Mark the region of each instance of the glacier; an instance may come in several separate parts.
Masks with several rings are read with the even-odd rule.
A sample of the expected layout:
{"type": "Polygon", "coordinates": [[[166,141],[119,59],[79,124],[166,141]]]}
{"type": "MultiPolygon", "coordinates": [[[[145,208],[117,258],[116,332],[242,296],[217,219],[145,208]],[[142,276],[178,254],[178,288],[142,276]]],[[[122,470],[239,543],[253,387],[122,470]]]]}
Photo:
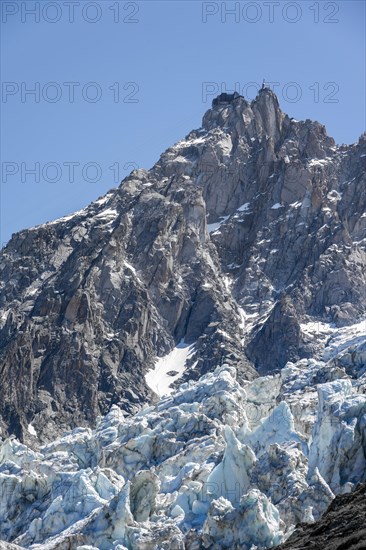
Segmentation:
{"type": "MultiPolygon", "coordinates": [[[[224,364],[197,380],[187,382],[161,396],[157,402],[129,417],[115,404],[106,416],[98,418],[95,428],[78,428],[47,444],[31,448],[12,437],[0,441],[0,539],[29,549],[126,550],[182,549],[194,550],[199,548],[257,550],[275,547],[289,537],[299,522],[314,522],[320,518],[336,495],[351,492],[357,484],[366,480],[366,336],[359,327],[365,326],[362,321],[352,329],[334,329],[324,346],[323,359],[303,359],[295,363],[288,362],[282,371],[248,381],[238,382],[235,366],[224,364]]],[[[193,348],[182,344],[178,350],[187,355],[193,348]]],[[[174,369],[174,357],[169,357],[168,365],[174,369]]],[[[183,362],[178,352],[176,362],[183,362]]]]}

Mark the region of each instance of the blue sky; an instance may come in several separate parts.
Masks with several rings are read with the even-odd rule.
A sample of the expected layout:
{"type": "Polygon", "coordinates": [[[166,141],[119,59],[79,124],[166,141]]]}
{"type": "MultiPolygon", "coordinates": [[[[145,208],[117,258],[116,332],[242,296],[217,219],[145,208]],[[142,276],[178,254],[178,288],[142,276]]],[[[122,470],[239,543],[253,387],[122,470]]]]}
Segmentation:
{"type": "Polygon", "coordinates": [[[365,3],[361,1],[238,2],[160,1],[127,2],[112,0],[95,1],[3,1],[1,38],[2,93],[1,152],[1,218],[0,241],[4,244],[15,231],[51,220],[81,208],[119,183],[134,166],[150,168],[166,148],[201,124],[202,116],[218,92],[236,88],[250,100],[255,96],[255,83],[260,84],[263,78],[274,84],[283,111],[298,119],[316,119],[325,124],[328,132],[339,143],[354,143],[365,129],[365,3]]]}

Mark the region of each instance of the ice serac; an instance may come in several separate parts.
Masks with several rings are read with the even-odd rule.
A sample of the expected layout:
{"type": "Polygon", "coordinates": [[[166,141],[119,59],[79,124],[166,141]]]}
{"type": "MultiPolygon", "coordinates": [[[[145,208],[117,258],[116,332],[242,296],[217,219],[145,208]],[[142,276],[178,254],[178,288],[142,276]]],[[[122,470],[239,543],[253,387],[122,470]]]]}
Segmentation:
{"type": "MultiPolygon", "coordinates": [[[[365,190],[366,136],[351,146],[337,146],[319,122],[294,120],[282,112],[275,94],[265,87],[251,103],[236,95],[220,97],[204,115],[202,126],[165,151],[151,170],[134,170],[118,187],[76,214],[15,234],[1,253],[0,292],[0,425],[3,435],[12,434],[33,445],[42,444],[76,426],[95,427],[97,419],[116,404],[128,414],[136,413],[145,403],[154,403],[160,390],[147,383],[146,373],[151,373],[183,343],[193,350],[184,362],[163,370],[164,383],[160,393],[170,394],[179,383],[196,379],[224,363],[235,366],[242,382],[270,372],[275,375],[288,363],[321,358],[326,340],[324,327],[347,327],[363,319],[366,312],[366,199],[365,190]]],[[[306,428],[310,420],[304,417],[297,421],[306,428]]]]}
{"type": "Polygon", "coordinates": [[[270,548],[279,543],[284,538],[281,529],[281,520],[278,512],[265,495],[256,490],[252,490],[242,498],[238,507],[234,509],[229,502],[222,497],[212,502],[203,529],[203,548],[231,549],[239,546],[243,550],[250,550],[254,547],[265,549],[270,548]]]}
{"type": "MultiPolygon", "coordinates": [[[[310,471],[318,468],[322,476],[334,492],[339,492],[345,484],[345,480],[352,483],[358,483],[366,479],[366,442],[365,438],[366,418],[366,395],[357,393],[349,379],[343,379],[319,385],[319,411],[317,420],[314,427],[312,451],[309,456],[309,467],[310,471]],[[342,453],[338,450],[342,448],[342,453]]],[[[347,490],[347,486],[343,488],[347,490]]]]}
{"type": "Polygon", "coordinates": [[[220,497],[224,497],[234,504],[239,502],[242,494],[248,490],[250,486],[250,473],[256,461],[256,457],[251,448],[240,443],[229,426],[225,426],[225,436],[226,446],[223,460],[216,466],[207,479],[208,493],[220,497]]]}

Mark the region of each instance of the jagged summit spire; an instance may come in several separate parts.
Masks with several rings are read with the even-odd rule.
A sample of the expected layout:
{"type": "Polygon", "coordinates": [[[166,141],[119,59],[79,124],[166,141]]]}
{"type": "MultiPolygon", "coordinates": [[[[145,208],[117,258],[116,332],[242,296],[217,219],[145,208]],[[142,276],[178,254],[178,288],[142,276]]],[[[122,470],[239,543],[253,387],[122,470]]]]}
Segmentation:
{"type": "Polygon", "coordinates": [[[224,92],[217,96],[212,102],[212,107],[205,114],[203,118],[203,126],[207,131],[216,127],[227,128],[234,128],[242,135],[249,132],[248,138],[251,138],[258,134],[266,134],[275,140],[279,137],[285,116],[280,107],[278,99],[275,93],[268,87],[264,85],[258,92],[257,96],[253,101],[249,102],[241,95],[237,92],[231,93],[224,92]]]}
{"type": "Polygon", "coordinates": [[[262,97],[271,97],[277,101],[277,102],[279,106],[279,102],[276,94],[270,87],[265,84],[264,83],[260,89],[259,89],[257,94],[255,98],[253,99],[251,103],[253,103],[257,101],[262,97]]]}

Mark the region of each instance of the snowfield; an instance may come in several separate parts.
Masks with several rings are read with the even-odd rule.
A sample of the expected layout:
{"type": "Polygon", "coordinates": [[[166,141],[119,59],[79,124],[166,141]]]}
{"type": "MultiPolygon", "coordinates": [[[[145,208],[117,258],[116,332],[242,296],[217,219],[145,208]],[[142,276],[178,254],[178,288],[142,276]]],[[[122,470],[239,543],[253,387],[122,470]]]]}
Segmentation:
{"type": "Polygon", "coordinates": [[[351,491],[356,484],[366,479],[366,339],[363,321],[354,329],[306,325],[303,329],[330,337],[323,361],[304,359],[295,364],[290,363],[279,373],[239,385],[235,368],[223,364],[196,382],[185,383],[175,390],[170,387],[171,381],[182,373],[186,361],[194,347],[181,343],[166,357],[158,359],[154,370],[146,375],[150,386],[163,396],[157,404],[146,408],[128,419],[116,405],[99,422],[95,429],[79,428],[53,442],[33,450],[12,438],[1,441],[0,449],[0,538],[30,549],[120,550],[220,548],[250,550],[275,547],[289,536],[297,523],[317,520],[337,494],[351,491]]]}
{"type": "Polygon", "coordinates": [[[181,341],[170,353],[163,357],[157,359],[154,369],[148,371],[145,377],[147,385],[160,397],[172,393],[173,389],[171,385],[182,376],[186,367],[186,362],[195,351],[195,344],[189,345],[181,341]]]}

